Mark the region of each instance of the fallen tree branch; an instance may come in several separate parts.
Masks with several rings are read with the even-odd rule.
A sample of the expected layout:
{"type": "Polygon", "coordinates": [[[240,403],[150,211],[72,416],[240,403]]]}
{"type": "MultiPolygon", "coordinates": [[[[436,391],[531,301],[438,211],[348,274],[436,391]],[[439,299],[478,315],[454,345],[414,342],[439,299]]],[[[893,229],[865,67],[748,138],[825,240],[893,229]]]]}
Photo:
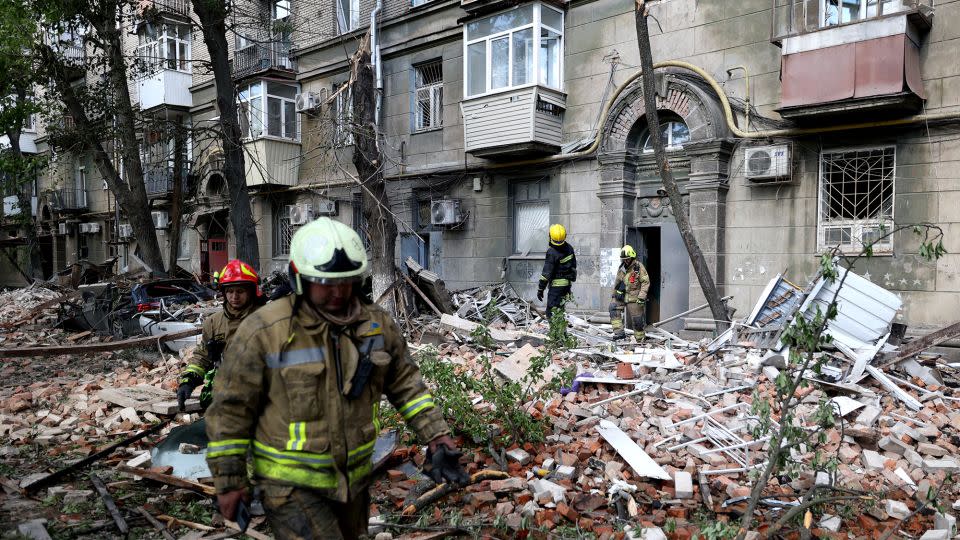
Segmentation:
{"type": "Polygon", "coordinates": [[[148,336],[112,342],[107,342],[82,345],[38,347],[22,347],[14,349],[0,349],[0,358],[50,356],[69,354],[81,354],[93,352],[101,352],[112,351],[162,343],[163,342],[201,334],[202,330],[198,328],[190,329],[158,336],[148,336]]]}
{"type": "Polygon", "coordinates": [[[166,484],[200,493],[204,495],[211,496],[215,495],[215,487],[179,478],[174,476],[160,473],[147,469],[136,468],[121,464],[116,467],[118,471],[166,484]]]}
{"type": "Polygon", "coordinates": [[[168,419],[147,429],[120,441],[74,464],[59,470],[24,487],[24,491],[29,494],[39,489],[50,485],[67,475],[83,468],[99,460],[108,456],[118,449],[159,431],[169,423],[171,419],[168,419]]]}
{"type": "Polygon", "coordinates": [[[506,473],[501,471],[485,470],[473,474],[470,478],[470,482],[463,486],[458,487],[454,484],[448,483],[439,484],[434,488],[424,493],[416,500],[403,509],[402,514],[408,516],[418,512],[456,490],[485,480],[504,479],[510,476],[506,473]]]}
{"type": "Polygon", "coordinates": [[[156,516],[157,520],[166,521],[168,527],[179,525],[201,531],[208,532],[216,531],[217,528],[203,524],[193,522],[184,520],[168,515],[163,514],[156,516]]]}

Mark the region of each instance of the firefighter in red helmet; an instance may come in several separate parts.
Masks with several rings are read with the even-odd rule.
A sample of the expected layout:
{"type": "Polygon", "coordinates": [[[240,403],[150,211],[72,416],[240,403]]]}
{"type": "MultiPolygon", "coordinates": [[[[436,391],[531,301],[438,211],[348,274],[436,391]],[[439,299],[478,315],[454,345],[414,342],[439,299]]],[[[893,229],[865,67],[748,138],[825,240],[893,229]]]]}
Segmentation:
{"type": "Polygon", "coordinates": [[[208,317],[203,321],[201,341],[180,379],[177,395],[180,410],[184,410],[185,402],[197,386],[203,385],[200,397],[201,408],[206,409],[212,400],[212,384],[227,342],[244,319],[264,303],[264,297],[260,289],[258,274],[250,265],[234,258],[223,269],[218,275],[216,288],[223,293],[224,303],[222,311],[208,317]]]}

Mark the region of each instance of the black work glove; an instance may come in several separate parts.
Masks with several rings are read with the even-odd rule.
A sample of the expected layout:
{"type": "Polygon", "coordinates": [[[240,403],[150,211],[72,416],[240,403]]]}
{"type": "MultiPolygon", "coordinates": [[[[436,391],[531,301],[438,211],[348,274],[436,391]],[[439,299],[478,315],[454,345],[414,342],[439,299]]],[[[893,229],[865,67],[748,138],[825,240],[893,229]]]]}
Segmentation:
{"type": "Polygon", "coordinates": [[[537,299],[542,302],[544,294],[544,290],[542,289],[538,289],[537,295],[537,299]]]}
{"type": "Polygon", "coordinates": [[[445,482],[449,482],[461,486],[467,485],[470,481],[470,477],[460,464],[460,458],[463,454],[458,450],[452,450],[445,444],[438,444],[435,452],[427,451],[427,457],[430,462],[429,470],[426,471],[429,477],[438,485],[445,482]]]}
{"type": "Polygon", "coordinates": [[[191,395],[193,391],[198,385],[191,382],[183,382],[178,386],[177,393],[177,398],[179,411],[183,412],[185,409],[185,402],[191,395]]]}

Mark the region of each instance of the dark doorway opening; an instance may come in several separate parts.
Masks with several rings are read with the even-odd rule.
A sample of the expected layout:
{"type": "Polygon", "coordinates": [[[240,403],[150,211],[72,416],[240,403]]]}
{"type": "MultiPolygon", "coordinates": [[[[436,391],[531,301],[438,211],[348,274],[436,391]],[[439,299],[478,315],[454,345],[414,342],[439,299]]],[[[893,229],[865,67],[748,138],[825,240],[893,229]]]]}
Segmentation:
{"type": "Polygon", "coordinates": [[[45,236],[39,236],[38,241],[40,252],[41,264],[41,268],[43,279],[49,279],[53,274],[54,270],[53,237],[49,235],[45,236]]]}
{"type": "Polygon", "coordinates": [[[651,281],[646,304],[646,319],[648,324],[652,324],[661,320],[661,227],[635,227],[628,231],[628,243],[633,246],[637,253],[638,258],[646,269],[651,281]]]}

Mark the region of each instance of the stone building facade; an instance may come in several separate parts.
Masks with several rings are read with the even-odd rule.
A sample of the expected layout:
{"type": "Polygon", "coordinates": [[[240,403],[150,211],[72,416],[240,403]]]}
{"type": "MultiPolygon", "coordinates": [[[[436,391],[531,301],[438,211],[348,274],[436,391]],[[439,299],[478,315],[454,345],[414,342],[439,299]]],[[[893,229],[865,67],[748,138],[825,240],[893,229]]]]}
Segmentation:
{"type": "MultiPolygon", "coordinates": [[[[401,224],[397,261],[412,257],[441,275],[452,289],[507,280],[527,298],[533,298],[551,223],[563,223],[577,252],[581,275],[572,289],[578,310],[602,313],[608,303],[618,248],[629,241],[644,256],[653,281],[648,317],[655,322],[701,304],[703,297],[689,263],[649,148],[632,2],[613,0],[478,1],[474,0],[292,0],[252,4],[241,12],[230,43],[239,98],[246,111],[248,177],[264,272],[284,269],[290,234],[304,221],[327,214],[363,230],[350,139],[349,58],[368,29],[374,9],[382,80],[381,136],[392,211],[401,224]]],[[[947,257],[930,263],[918,256],[919,239],[906,230],[877,242],[873,258],[859,262],[855,270],[903,298],[902,321],[916,329],[952,323],[960,305],[960,174],[960,69],[955,52],[960,42],[960,0],[864,0],[839,4],[830,0],[650,0],[653,61],[669,63],[656,70],[657,104],[670,156],[696,236],[723,295],[740,316],[746,315],[769,280],[780,273],[801,286],[817,272],[819,254],[838,243],[853,252],[898,226],[924,222],[942,226],[947,257]]],[[[233,251],[216,145],[196,139],[190,151],[193,188],[178,263],[196,273],[207,272],[233,251]]],[[[195,127],[216,118],[211,77],[196,67],[191,73],[189,120],[195,127]]],[[[208,57],[198,31],[192,31],[191,55],[199,62],[208,57]]]]}

